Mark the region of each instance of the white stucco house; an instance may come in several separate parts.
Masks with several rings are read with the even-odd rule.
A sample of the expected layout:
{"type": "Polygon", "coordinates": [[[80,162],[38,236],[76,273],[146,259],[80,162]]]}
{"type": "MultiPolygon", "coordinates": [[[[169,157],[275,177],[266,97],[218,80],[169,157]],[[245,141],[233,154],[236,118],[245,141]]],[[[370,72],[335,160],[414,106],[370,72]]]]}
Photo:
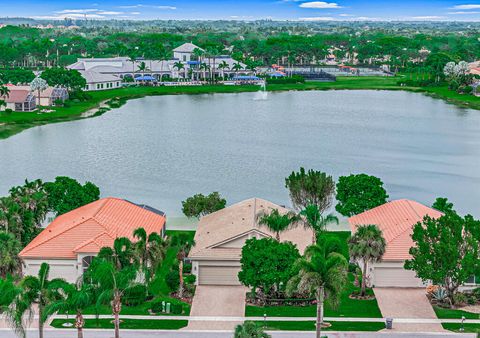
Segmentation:
{"type": "Polygon", "coordinates": [[[24,263],[23,275],[36,275],[42,263],[48,263],[50,267],[50,278],[63,278],[69,282],[75,282],[89,266],[92,260],[98,253],[101,248],[107,246],[112,247],[115,239],[119,237],[127,237],[134,241],[132,234],[134,230],[141,227],[145,229],[148,234],[155,232],[164,235],[166,223],[166,215],[162,212],[144,205],[138,205],[122,199],[114,198],[104,198],[71,211],[56,218],[33,240],[19,254],[24,263]]]}
{"type": "Polygon", "coordinates": [[[386,250],[380,262],[370,264],[368,273],[370,286],[377,287],[426,287],[421,279],[417,278],[414,271],[404,269],[404,262],[412,257],[408,252],[414,243],[411,237],[414,225],[422,221],[425,216],[433,218],[440,218],[443,214],[439,211],[421,204],[415,201],[404,199],[389,202],[349,218],[349,223],[354,234],[358,226],[372,224],[377,225],[382,232],[386,242],[386,250]]]}
{"type": "MultiPolygon", "coordinates": [[[[266,226],[257,224],[258,213],[268,213],[277,208],[281,214],[290,211],[281,206],[260,198],[251,198],[205,216],[200,219],[194,240],[196,245],[191,249],[188,257],[192,262],[192,272],[196,277],[196,285],[240,285],[238,278],[240,267],[241,251],[247,239],[254,237],[259,239],[268,237],[275,238],[275,234],[269,230],[266,226]]],[[[312,241],[312,231],[305,229],[302,225],[280,233],[280,241],[289,241],[296,245],[301,254],[312,241]]]]}

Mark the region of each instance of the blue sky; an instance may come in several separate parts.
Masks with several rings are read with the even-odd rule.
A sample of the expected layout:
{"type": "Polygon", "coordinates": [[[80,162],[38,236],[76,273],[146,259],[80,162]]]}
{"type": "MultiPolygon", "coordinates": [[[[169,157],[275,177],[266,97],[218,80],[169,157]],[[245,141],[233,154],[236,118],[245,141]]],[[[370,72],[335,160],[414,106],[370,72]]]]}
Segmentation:
{"type": "Polygon", "coordinates": [[[326,20],[439,20],[480,21],[480,0],[473,1],[437,0],[339,0],[325,1],[303,0],[126,0],[20,0],[11,1],[0,0],[0,3],[5,1],[0,12],[0,17],[11,16],[24,16],[36,18],[60,18],[68,17],[73,18],[106,19],[110,18],[143,20],[150,19],[207,19],[248,20],[261,19],[319,21],[326,20]]]}

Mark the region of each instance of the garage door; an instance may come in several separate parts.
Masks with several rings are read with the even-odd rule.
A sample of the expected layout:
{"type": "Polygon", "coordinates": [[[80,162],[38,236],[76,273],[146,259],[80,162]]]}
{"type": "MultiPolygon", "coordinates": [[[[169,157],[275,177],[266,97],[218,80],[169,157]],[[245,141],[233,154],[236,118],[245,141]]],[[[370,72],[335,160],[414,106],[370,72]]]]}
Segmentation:
{"type": "Polygon", "coordinates": [[[238,278],[238,272],[240,271],[240,267],[222,266],[199,266],[199,285],[240,285],[238,278]]]}
{"type": "Polygon", "coordinates": [[[425,286],[419,278],[415,277],[415,272],[410,270],[406,270],[402,268],[386,268],[376,267],[374,271],[374,286],[377,287],[423,287],[425,286]]]}

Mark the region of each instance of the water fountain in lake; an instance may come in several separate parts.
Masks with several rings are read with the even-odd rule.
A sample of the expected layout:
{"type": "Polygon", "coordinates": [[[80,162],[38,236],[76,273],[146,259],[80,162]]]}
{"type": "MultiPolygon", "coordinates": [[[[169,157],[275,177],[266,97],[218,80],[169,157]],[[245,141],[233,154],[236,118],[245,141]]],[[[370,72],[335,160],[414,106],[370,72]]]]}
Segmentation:
{"type": "Polygon", "coordinates": [[[261,83],[261,87],[260,89],[256,94],[254,98],[254,100],[258,101],[261,100],[267,100],[268,98],[268,93],[266,90],[266,81],[264,81],[261,83]]]}

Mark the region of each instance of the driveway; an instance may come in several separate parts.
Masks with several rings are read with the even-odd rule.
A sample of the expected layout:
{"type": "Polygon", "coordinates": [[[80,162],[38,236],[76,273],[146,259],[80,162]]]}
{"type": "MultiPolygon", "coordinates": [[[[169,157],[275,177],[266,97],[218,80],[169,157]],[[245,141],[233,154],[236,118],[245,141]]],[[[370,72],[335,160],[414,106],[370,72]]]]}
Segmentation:
{"type": "Polygon", "coordinates": [[[436,319],[437,317],[432,307],[425,294],[425,289],[407,288],[374,288],[374,292],[383,317],[388,318],[394,318],[393,323],[393,331],[404,332],[445,332],[441,324],[434,323],[422,324],[406,324],[408,323],[395,324],[395,318],[413,318],[436,319]]]}
{"type": "MultiPolygon", "coordinates": [[[[243,317],[245,312],[245,300],[247,288],[240,286],[225,286],[204,285],[197,286],[193,300],[190,315],[195,316],[224,317],[222,316],[235,317],[243,317]]],[[[220,322],[210,321],[189,321],[186,330],[232,330],[239,322],[231,321],[233,322],[224,321],[220,322]]]]}

